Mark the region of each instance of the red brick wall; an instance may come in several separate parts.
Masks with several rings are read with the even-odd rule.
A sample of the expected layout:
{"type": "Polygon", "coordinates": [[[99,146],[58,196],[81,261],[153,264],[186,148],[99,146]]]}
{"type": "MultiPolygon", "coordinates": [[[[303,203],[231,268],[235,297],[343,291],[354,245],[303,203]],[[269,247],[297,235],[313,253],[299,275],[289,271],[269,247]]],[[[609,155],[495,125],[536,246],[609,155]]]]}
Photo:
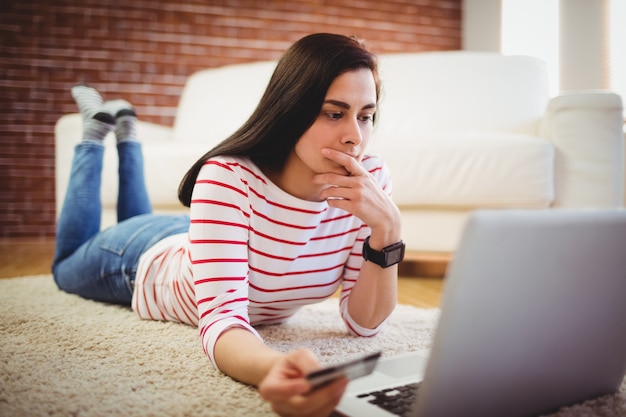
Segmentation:
{"type": "Polygon", "coordinates": [[[151,0],[116,1],[98,0],[4,0],[0,6],[0,176],[0,237],[51,237],[55,234],[54,149],[54,125],[62,114],[77,111],[68,90],[76,83],[87,83],[99,89],[107,98],[124,97],[133,103],[143,120],[172,125],[179,95],[188,75],[200,69],[228,64],[278,58],[289,45],[306,34],[323,31],[355,35],[365,40],[376,53],[461,49],[461,0],[350,0],[236,0],[207,1],[151,0]]]}

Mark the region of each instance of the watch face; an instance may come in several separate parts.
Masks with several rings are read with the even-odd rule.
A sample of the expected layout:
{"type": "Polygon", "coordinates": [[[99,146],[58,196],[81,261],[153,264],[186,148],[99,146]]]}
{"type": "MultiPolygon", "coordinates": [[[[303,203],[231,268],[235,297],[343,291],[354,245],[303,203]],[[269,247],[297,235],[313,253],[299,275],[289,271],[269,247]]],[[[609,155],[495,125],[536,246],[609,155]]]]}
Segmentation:
{"type": "Polygon", "coordinates": [[[402,261],[403,257],[403,252],[402,248],[397,248],[392,251],[387,253],[387,265],[392,265],[401,261],[402,261]]]}
{"type": "Polygon", "coordinates": [[[369,245],[369,237],[365,239],[363,247],[363,257],[368,260],[384,268],[391,266],[400,262],[404,259],[405,246],[402,241],[386,247],[380,252],[371,249],[369,245]]]}

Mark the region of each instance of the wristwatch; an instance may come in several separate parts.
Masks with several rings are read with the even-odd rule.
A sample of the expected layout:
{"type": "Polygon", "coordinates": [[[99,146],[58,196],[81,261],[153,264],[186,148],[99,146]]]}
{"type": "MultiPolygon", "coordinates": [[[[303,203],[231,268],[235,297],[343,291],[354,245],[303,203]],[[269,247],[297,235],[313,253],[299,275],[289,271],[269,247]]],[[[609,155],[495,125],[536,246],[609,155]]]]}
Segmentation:
{"type": "Polygon", "coordinates": [[[397,264],[403,260],[405,252],[405,244],[401,241],[385,247],[380,251],[375,250],[370,247],[369,242],[370,237],[367,237],[364,242],[363,247],[362,254],[365,260],[370,261],[384,268],[397,264]]]}

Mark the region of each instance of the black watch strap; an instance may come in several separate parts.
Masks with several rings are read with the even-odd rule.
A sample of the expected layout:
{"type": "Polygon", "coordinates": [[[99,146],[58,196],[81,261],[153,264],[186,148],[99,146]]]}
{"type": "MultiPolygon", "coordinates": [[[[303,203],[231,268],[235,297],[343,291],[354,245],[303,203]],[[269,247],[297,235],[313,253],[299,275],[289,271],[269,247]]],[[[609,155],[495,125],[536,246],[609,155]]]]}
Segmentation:
{"type": "Polygon", "coordinates": [[[405,244],[401,241],[388,246],[379,251],[372,249],[369,244],[370,237],[367,237],[364,242],[362,254],[365,260],[370,261],[384,268],[386,268],[396,264],[403,260],[405,252],[405,244]]]}

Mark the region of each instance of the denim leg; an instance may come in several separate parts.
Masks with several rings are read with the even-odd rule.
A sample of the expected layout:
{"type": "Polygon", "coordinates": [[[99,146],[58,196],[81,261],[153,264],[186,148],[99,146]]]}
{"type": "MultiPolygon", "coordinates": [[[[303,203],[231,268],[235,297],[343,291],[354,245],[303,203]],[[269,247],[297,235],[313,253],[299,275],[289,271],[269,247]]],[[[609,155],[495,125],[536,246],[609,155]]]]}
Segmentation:
{"type": "Polygon", "coordinates": [[[189,216],[159,216],[150,214],[151,209],[144,181],[141,147],[137,141],[117,144],[120,161],[120,216],[122,221],[116,225],[100,232],[101,214],[102,209],[100,195],[104,145],[86,141],[76,146],[67,193],[57,227],[57,243],[53,267],[54,279],[60,289],[90,299],[130,306],[139,258],[149,248],[162,239],[173,234],[187,232],[189,225],[189,216]]]}
{"type": "Polygon", "coordinates": [[[70,256],[55,265],[53,272],[55,281],[60,289],[88,299],[130,306],[134,289],[134,285],[139,259],[144,252],[159,241],[170,235],[187,232],[189,227],[189,217],[185,215],[180,216],[146,214],[136,216],[104,230],[85,243],[70,256]]]}
{"type": "Polygon", "coordinates": [[[117,209],[118,223],[135,216],[152,212],[152,209],[145,183],[143,158],[141,144],[135,141],[122,141],[117,144],[119,163],[119,183],[117,209]]]}
{"type": "Polygon", "coordinates": [[[84,141],[76,146],[66,195],[57,224],[54,265],[74,253],[77,248],[99,232],[100,228],[102,207],[100,193],[104,148],[102,144],[90,141],[84,141]]]}

